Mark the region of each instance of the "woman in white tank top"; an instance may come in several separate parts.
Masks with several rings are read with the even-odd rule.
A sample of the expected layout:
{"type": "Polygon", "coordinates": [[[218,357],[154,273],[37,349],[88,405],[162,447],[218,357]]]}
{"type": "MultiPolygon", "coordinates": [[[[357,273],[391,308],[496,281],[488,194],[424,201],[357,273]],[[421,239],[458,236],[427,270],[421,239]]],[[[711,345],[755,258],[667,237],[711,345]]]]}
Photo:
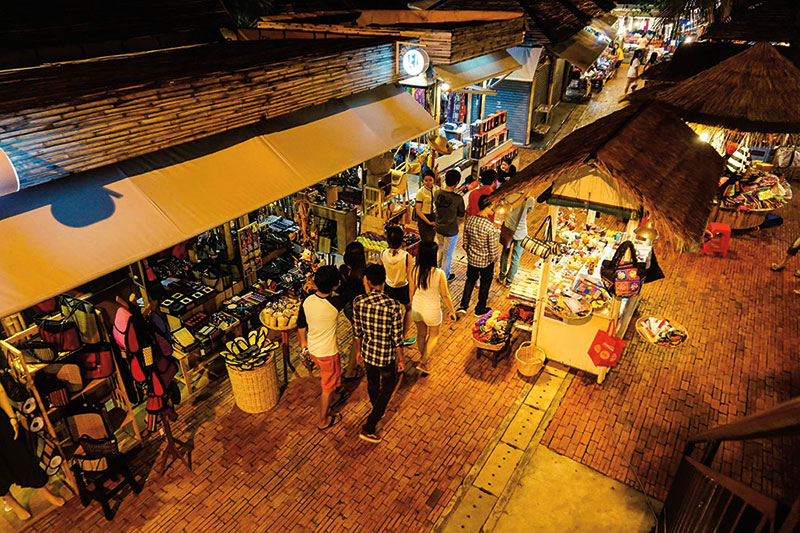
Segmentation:
{"type": "Polygon", "coordinates": [[[411,274],[412,262],[411,256],[403,247],[403,230],[397,226],[391,226],[386,229],[386,237],[388,244],[388,248],[382,252],[379,258],[379,263],[383,265],[386,271],[386,282],[384,291],[389,296],[397,301],[405,307],[405,313],[403,319],[403,328],[404,344],[413,344],[415,339],[406,337],[411,321],[410,312],[410,299],[409,282],[411,274]]]}
{"type": "Polygon", "coordinates": [[[456,314],[444,273],[441,269],[437,268],[438,246],[435,242],[422,241],[420,245],[416,264],[412,271],[411,296],[411,318],[415,322],[417,330],[417,343],[421,356],[417,369],[424,375],[428,375],[430,368],[429,355],[434,352],[439,340],[442,317],[441,303],[443,299],[449,308],[449,316],[451,320],[456,320],[456,314]]]}

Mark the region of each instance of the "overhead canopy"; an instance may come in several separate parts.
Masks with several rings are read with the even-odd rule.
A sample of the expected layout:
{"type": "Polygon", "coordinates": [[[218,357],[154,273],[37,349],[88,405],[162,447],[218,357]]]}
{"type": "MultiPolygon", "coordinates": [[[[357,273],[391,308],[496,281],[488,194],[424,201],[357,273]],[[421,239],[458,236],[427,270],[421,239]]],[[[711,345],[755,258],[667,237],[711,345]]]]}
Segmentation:
{"type": "Polygon", "coordinates": [[[510,80],[530,82],[534,79],[543,49],[543,47],[530,47],[518,46],[508,50],[509,54],[523,66],[518,70],[512,72],[506,79],[510,80]]]}
{"type": "Polygon", "coordinates": [[[308,186],[434,129],[438,124],[401,88],[390,86],[222,134],[11,194],[0,198],[0,232],[6,253],[0,254],[0,316],[7,315],[106,274],[308,186]]]}
{"type": "Polygon", "coordinates": [[[688,121],[744,131],[770,133],[800,133],[800,69],[768,43],[761,42],[670,88],[631,96],[631,101],[639,98],[662,103],[688,121]]]}
{"type": "Polygon", "coordinates": [[[449,87],[452,92],[491,78],[500,77],[521,68],[521,64],[505,51],[500,51],[450,65],[442,65],[433,67],[435,71],[449,87]]]}
{"type": "Polygon", "coordinates": [[[548,203],[570,207],[588,207],[597,211],[617,215],[623,212],[637,211],[641,205],[628,192],[623,190],[616,184],[615,180],[604,171],[589,164],[563,172],[554,183],[548,203]]]}
{"type": "Polygon", "coordinates": [[[655,218],[670,234],[687,243],[697,243],[701,239],[711,211],[711,202],[716,192],[719,179],[723,171],[724,161],[711,146],[704,142],[678,117],[663,107],[655,104],[638,104],[622,109],[573,132],[516,175],[491,196],[498,199],[514,192],[527,193],[546,181],[568,177],[570,172],[593,174],[599,171],[611,178],[625,202],[635,201],[651,212],[655,218]]]}
{"type": "Polygon", "coordinates": [[[610,38],[601,32],[588,26],[582,30],[579,31],[567,39],[556,44],[548,45],[548,48],[555,54],[569,62],[584,71],[588,69],[597,59],[603,52],[610,43],[610,38]]]}

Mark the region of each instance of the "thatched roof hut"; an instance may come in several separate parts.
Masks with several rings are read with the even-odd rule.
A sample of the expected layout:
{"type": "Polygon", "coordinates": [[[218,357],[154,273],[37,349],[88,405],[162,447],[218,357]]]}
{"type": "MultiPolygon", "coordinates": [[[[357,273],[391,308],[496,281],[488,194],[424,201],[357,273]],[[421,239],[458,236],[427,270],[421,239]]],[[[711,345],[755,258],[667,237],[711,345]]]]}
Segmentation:
{"type": "Polygon", "coordinates": [[[730,15],[726,20],[711,23],[701,38],[722,41],[764,41],[800,43],[800,4],[795,0],[761,0],[757,2],[742,2],[730,15]]]}
{"type": "Polygon", "coordinates": [[[612,178],[622,193],[639,201],[671,235],[686,243],[697,243],[701,239],[711,211],[712,203],[725,162],[710,145],[701,141],[697,136],[679,117],[658,104],[635,104],[600,119],[571,133],[529,166],[519,172],[505,185],[492,195],[498,199],[513,192],[525,192],[544,182],[555,179],[564,173],[590,166],[612,178]]]}
{"type": "Polygon", "coordinates": [[[769,43],[761,42],[670,88],[660,91],[651,91],[630,97],[633,101],[646,99],[664,104],[687,121],[750,132],[779,133],[800,133],[800,70],[788,59],[778,52],[769,43]]]}

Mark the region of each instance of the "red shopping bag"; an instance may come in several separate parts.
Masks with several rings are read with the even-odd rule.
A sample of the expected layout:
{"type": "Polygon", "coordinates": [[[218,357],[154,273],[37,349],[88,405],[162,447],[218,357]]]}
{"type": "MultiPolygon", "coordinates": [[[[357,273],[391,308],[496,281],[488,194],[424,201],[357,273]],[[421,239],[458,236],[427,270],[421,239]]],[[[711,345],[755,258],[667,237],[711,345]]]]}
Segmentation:
{"type": "Polygon", "coordinates": [[[624,340],[615,336],[615,326],[614,321],[611,321],[607,330],[598,330],[594,339],[588,351],[588,354],[596,366],[614,367],[618,363],[620,356],[625,344],[624,340]]]}

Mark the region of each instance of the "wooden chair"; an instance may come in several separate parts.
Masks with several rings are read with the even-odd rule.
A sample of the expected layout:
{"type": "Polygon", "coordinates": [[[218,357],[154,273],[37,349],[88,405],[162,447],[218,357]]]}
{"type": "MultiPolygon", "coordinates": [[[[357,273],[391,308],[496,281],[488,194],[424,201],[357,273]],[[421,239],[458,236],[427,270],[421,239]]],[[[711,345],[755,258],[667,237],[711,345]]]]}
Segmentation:
{"type": "Polygon", "coordinates": [[[93,500],[100,502],[107,520],[113,520],[113,515],[109,502],[112,497],[127,483],[135,493],[140,493],[141,487],[136,481],[123,454],[118,449],[116,439],[108,428],[102,409],[95,407],[79,407],[71,410],[65,419],[72,438],[78,445],[72,461],[71,469],[75,475],[81,504],[85,507],[93,500]],[[118,480],[120,476],[124,479],[111,488],[106,488],[106,482],[118,480]]]}

